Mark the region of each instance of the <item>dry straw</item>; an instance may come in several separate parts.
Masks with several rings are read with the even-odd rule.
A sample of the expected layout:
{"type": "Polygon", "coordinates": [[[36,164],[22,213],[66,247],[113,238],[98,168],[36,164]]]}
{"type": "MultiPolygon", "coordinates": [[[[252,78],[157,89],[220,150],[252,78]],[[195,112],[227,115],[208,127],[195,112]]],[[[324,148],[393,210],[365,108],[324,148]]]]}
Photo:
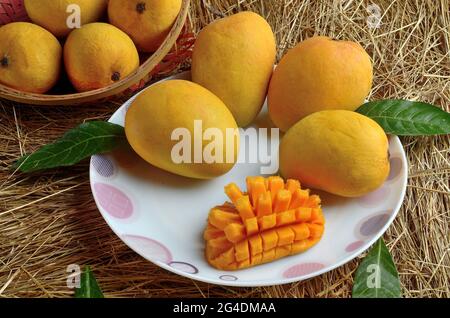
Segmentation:
{"type": "MultiPolygon", "coordinates": [[[[226,288],[195,282],[164,271],[141,258],[125,246],[110,230],[97,211],[90,192],[86,163],[70,168],[29,175],[13,174],[8,168],[20,155],[29,152],[61,135],[64,131],[85,120],[107,119],[119,104],[109,103],[84,108],[56,107],[42,108],[23,106],[0,100],[0,297],[70,297],[73,292],[66,287],[66,266],[73,263],[91,265],[107,297],[165,296],[282,297],[350,297],[353,275],[359,259],[319,277],[306,281],[282,286],[259,288],[226,288]]],[[[371,99],[403,98],[430,102],[450,111],[450,5],[448,0],[376,0],[371,1],[351,0],[273,0],[245,1],[206,0],[193,2],[190,14],[193,28],[197,30],[215,18],[242,10],[252,10],[262,13],[274,28],[278,42],[280,56],[299,41],[315,34],[358,41],[365,47],[374,60],[375,81],[371,99]],[[382,22],[380,28],[370,28],[367,24],[368,15],[367,8],[372,1],[381,8],[382,22]]],[[[410,297],[450,297],[450,291],[450,188],[449,136],[433,138],[403,138],[410,166],[407,192],[404,204],[397,218],[384,237],[398,267],[404,296],[410,297]]]]}

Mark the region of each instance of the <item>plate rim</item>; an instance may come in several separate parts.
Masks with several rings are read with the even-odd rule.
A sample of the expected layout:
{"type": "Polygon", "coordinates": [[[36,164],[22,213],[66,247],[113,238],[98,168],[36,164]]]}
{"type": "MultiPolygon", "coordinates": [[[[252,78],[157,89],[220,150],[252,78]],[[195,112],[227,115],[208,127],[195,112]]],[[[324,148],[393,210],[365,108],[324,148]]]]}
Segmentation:
{"type": "MultiPolygon", "coordinates": [[[[401,150],[400,155],[402,162],[401,174],[406,176],[402,183],[402,188],[400,198],[393,209],[393,212],[383,227],[369,240],[365,241],[363,245],[347,256],[340,261],[333,264],[325,266],[320,270],[307,274],[290,278],[284,278],[268,280],[262,280],[251,282],[243,280],[229,281],[206,278],[198,275],[198,273],[194,274],[188,273],[172,267],[165,263],[149,259],[129,244],[123,239],[121,234],[116,231],[105,216],[101,209],[93,187],[94,184],[92,171],[93,167],[92,161],[94,156],[90,157],[89,172],[89,181],[92,194],[97,208],[106,223],[116,236],[129,248],[139,255],[157,266],[175,274],[191,279],[202,282],[216,285],[234,287],[255,287],[276,286],[303,281],[323,274],[342,266],[351,261],[369,249],[378,239],[384,235],[387,230],[392,224],[402,207],[406,192],[408,177],[408,163],[403,145],[399,137],[395,135],[386,134],[392,139],[392,142],[397,143],[401,150]]],[[[116,110],[111,116],[108,121],[119,112],[122,111],[124,106],[132,101],[147,88],[160,82],[175,79],[185,78],[190,72],[189,70],[171,76],[151,84],[127,100],[120,106],[116,110]]],[[[232,275],[233,271],[222,271],[226,274],[232,275]]]]}

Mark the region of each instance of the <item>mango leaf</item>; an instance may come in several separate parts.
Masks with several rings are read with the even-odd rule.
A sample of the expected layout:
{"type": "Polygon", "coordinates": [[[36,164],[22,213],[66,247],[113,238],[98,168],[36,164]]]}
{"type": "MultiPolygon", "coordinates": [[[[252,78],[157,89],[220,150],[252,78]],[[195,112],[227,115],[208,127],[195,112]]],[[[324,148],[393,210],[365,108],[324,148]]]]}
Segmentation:
{"type": "Polygon", "coordinates": [[[85,271],[81,273],[80,282],[80,288],[75,289],[75,298],[104,298],[103,294],[91,270],[89,266],[85,266],[85,271]]]}
{"type": "Polygon", "coordinates": [[[124,130],[123,126],[101,121],[94,121],[84,123],[73,129],[65,133],[63,137],[58,140],[54,143],[46,145],[35,152],[21,158],[14,164],[14,168],[18,168],[21,172],[30,172],[58,167],[74,165],[82,160],[95,154],[108,152],[113,150],[126,142],[124,130]]]}
{"type": "Polygon", "coordinates": [[[355,111],[373,119],[384,129],[386,133],[402,136],[414,136],[429,135],[450,134],[450,114],[437,107],[427,103],[402,100],[381,100],[366,103],[355,111]]]}
{"type": "Polygon", "coordinates": [[[366,257],[362,261],[357,270],[355,275],[352,296],[354,298],[397,298],[401,297],[401,292],[400,283],[397,270],[394,264],[391,256],[382,238],[380,238],[373,246],[366,257]]]}

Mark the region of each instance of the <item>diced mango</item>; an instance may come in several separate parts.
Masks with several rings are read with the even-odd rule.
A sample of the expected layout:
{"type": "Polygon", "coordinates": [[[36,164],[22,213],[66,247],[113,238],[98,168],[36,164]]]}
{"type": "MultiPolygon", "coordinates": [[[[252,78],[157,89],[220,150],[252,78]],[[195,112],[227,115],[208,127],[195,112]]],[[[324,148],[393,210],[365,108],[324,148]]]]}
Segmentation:
{"type": "Polygon", "coordinates": [[[277,220],[276,222],[277,226],[283,226],[285,225],[294,223],[296,220],[296,211],[294,210],[286,210],[288,211],[281,212],[276,215],[277,220]]]}
{"type": "Polygon", "coordinates": [[[263,250],[266,251],[272,249],[277,246],[278,242],[278,236],[275,230],[269,230],[262,233],[261,234],[263,245],[263,250]]]}
{"type": "Polygon", "coordinates": [[[251,258],[250,265],[253,266],[261,264],[262,260],[262,255],[263,257],[262,251],[261,253],[254,255],[251,256],[251,258]]]}
{"type": "Polygon", "coordinates": [[[292,195],[291,203],[289,208],[292,209],[294,209],[303,206],[307,201],[309,197],[309,189],[305,190],[300,189],[296,189],[292,195]]]}
{"type": "Polygon", "coordinates": [[[311,218],[311,222],[315,224],[323,225],[325,222],[325,221],[321,208],[314,208],[312,209],[311,218]]]}
{"type": "Polygon", "coordinates": [[[262,217],[258,219],[258,223],[260,231],[264,231],[272,228],[276,226],[277,216],[276,214],[271,214],[262,217]]]}
{"type": "Polygon", "coordinates": [[[229,185],[225,186],[225,191],[226,195],[230,198],[231,202],[232,202],[235,204],[238,199],[243,196],[243,193],[235,183],[230,183],[229,185]]]}
{"type": "Polygon", "coordinates": [[[275,248],[275,255],[276,259],[278,259],[289,255],[291,251],[291,245],[286,245],[284,246],[279,246],[275,248]]]}
{"type": "Polygon", "coordinates": [[[210,212],[208,220],[211,224],[216,227],[223,230],[228,224],[233,223],[237,223],[242,222],[240,217],[236,214],[228,212],[223,211],[219,209],[214,209],[210,212]]]}
{"type": "Polygon", "coordinates": [[[259,232],[258,221],[256,217],[252,217],[254,218],[249,218],[244,220],[247,236],[251,236],[259,232]]]}
{"type": "Polygon", "coordinates": [[[250,257],[249,259],[247,259],[243,261],[238,263],[237,266],[238,269],[246,268],[250,266],[251,265],[250,261],[250,257]]]}
{"type": "Polygon", "coordinates": [[[214,248],[219,249],[223,251],[233,246],[233,245],[230,241],[229,243],[228,239],[224,236],[221,237],[209,240],[208,243],[212,248],[214,248]]]}
{"type": "Polygon", "coordinates": [[[282,246],[293,243],[295,238],[295,233],[291,228],[290,226],[285,226],[276,229],[276,232],[278,236],[278,239],[277,246],[282,246]]]}
{"type": "Polygon", "coordinates": [[[284,182],[282,178],[278,176],[272,176],[268,178],[268,187],[271,194],[272,203],[273,201],[274,203],[275,198],[279,191],[280,190],[284,188],[284,182]]]}
{"type": "Polygon", "coordinates": [[[231,248],[226,251],[227,252],[222,253],[219,257],[215,258],[215,261],[223,265],[227,265],[232,263],[236,261],[235,254],[235,249],[233,248],[231,248]]]}
{"type": "Polygon", "coordinates": [[[237,200],[235,204],[241,218],[243,220],[254,217],[253,209],[248,195],[244,195],[246,196],[243,196],[238,199],[237,200]]]}
{"type": "Polygon", "coordinates": [[[310,236],[310,231],[308,226],[304,223],[298,223],[300,224],[295,224],[291,226],[291,229],[294,231],[295,235],[295,241],[300,241],[306,239],[310,236]]]}
{"type": "Polygon", "coordinates": [[[262,262],[266,263],[267,262],[274,261],[272,260],[276,259],[275,248],[272,249],[267,251],[263,251],[262,262]]]}
{"type": "Polygon", "coordinates": [[[261,254],[263,251],[263,246],[262,239],[260,235],[253,235],[255,236],[251,236],[248,240],[249,242],[250,254],[252,255],[261,254]]]}
{"type": "Polygon", "coordinates": [[[313,238],[319,238],[321,237],[323,233],[324,227],[318,224],[311,224],[309,223],[305,225],[307,225],[310,231],[310,237],[313,238]]]}
{"type": "Polygon", "coordinates": [[[207,241],[216,238],[224,236],[224,232],[222,230],[215,227],[210,224],[209,223],[205,231],[204,232],[204,239],[207,241]]]}
{"type": "Polygon", "coordinates": [[[297,180],[292,179],[288,179],[285,186],[286,190],[290,191],[292,195],[294,194],[297,189],[300,189],[300,182],[297,180]]]}
{"type": "Polygon", "coordinates": [[[251,202],[254,208],[258,206],[258,201],[261,195],[265,193],[266,191],[264,179],[263,177],[257,177],[250,180],[251,187],[249,191],[250,191],[251,202]]]}
{"type": "Polygon", "coordinates": [[[206,242],[205,256],[211,265],[221,270],[236,270],[272,261],[290,255],[302,252],[310,248],[320,240],[324,232],[325,219],[320,204],[320,198],[316,195],[310,195],[309,190],[300,188],[300,183],[295,180],[289,180],[285,183],[280,177],[270,177],[265,179],[261,177],[248,177],[246,181],[247,185],[247,192],[241,191],[236,184],[231,184],[225,187],[225,192],[233,203],[227,202],[211,209],[208,219],[208,224],[203,235],[206,242]]]}
{"type": "Polygon", "coordinates": [[[321,203],[321,200],[319,196],[317,195],[311,195],[308,199],[305,205],[305,206],[313,208],[319,207],[321,203]]]}
{"type": "Polygon", "coordinates": [[[282,190],[278,191],[276,198],[275,196],[274,208],[274,212],[277,213],[282,212],[288,210],[292,196],[290,191],[284,189],[280,189],[282,190]]]}
{"type": "Polygon", "coordinates": [[[233,243],[236,243],[246,238],[246,231],[245,227],[241,224],[236,223],[232,223],[228,225],[227,225],[224,230],[225,235],[228,240],[233,243]]]}
{"type": "Polygon", "coordinates": [[[272,214],[272,200],[270,192],[266,192],[262,194],[261,194],[258,200],[257,211],[257,216],[259,217],[272,214]]]}
{"type": "Polygon", "coordinates": [[[237,262],[241,262],[245,260],[249,259],[250,255],[249,251],[248,240],[244,240],[240,242],[235,244],[235,257],[237,262]]]}
{"type": "Polygon", "coordinates": [[[309,239],[305,239],[301,241],[297,241],[291,245],[291,253],[294,254],[298,253],[303,252],[308,249],[314,245],[314,242],[309,239]]]}
{"type": "Polygon", "coordinates": [[[296,221],[299,222],[307,222],[311,219],[312,209],[308,207],[300,207],[296,209],[296,221]]]}

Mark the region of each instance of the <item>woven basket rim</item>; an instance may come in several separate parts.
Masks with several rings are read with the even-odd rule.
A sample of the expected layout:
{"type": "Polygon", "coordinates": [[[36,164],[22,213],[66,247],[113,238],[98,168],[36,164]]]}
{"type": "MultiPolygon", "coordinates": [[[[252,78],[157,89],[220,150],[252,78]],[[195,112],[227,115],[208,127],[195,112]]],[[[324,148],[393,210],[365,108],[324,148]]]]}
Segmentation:
{"type": "Polygon", "coordinates": [[[42,105],[70,105],[81,104],[97,100],[119,94],[132,86],[137,84],[151,72],[164,58],[168,54],[183,30],[187,19],[191,0],[182,0],[182,6],[177,18],[169,33],[166,37],[164,41],[156,51],[143,63],[135,71],[119,81],[106,87],[85,92],[66,94],[44,94],[30,93],[11,88],[0,83],[0,97],[5,99],[29,104],[42,105]]]}

